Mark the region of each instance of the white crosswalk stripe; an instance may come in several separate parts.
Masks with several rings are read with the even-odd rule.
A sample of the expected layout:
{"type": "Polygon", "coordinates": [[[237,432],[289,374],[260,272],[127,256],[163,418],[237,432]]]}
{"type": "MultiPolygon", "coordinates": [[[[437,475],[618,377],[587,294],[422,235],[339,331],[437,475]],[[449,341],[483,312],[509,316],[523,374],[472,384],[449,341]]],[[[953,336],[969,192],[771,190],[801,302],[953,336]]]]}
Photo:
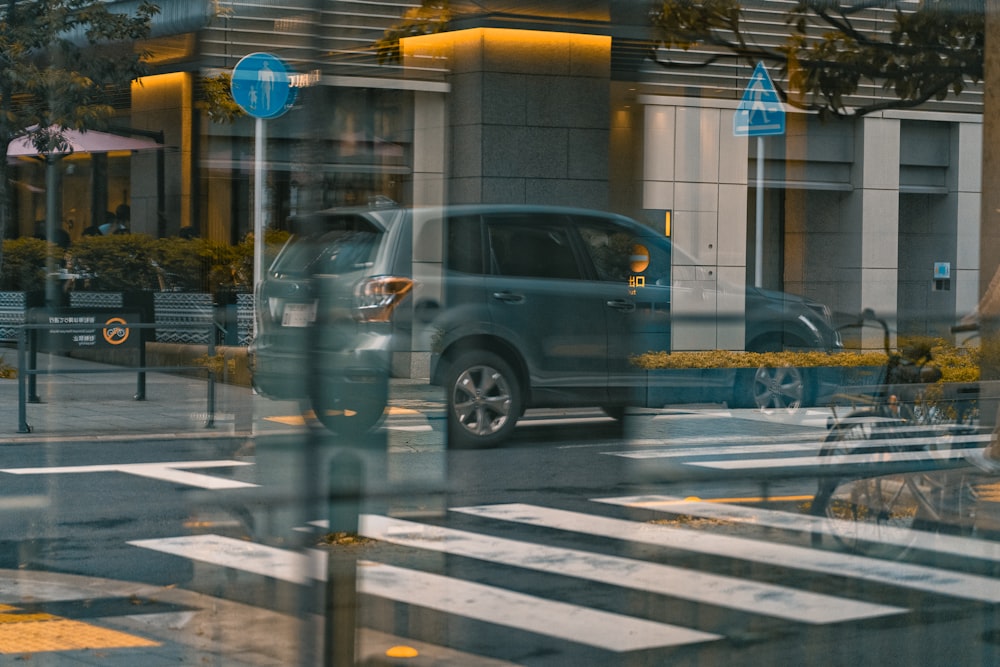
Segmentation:
{"type": "Polygon", "coordinates": [[[834,458],[817,456],[758,459],[737,459],[706,461],[689,461],[687,465],[722,470],[737,470],[741,471],[804,467],[813,467],[833,463],[840,465],[860,465],[869,466],[875,464],[904,463],[929,463],[964,459],[966,452],[960,448],[956,450],[936,451],[919,450],[911,451],[876,452],[850,454],[839,454],[834,458]]]}
{"type": "MultiPolygon", "coordinates": [[[[630,442],[630,450],[601,452],[606,455],[634,459],[687,458],[718,456],[739,456],[741,461],[746,461],[745,457],[772,454],[812,454],[812,458],[802,458],[811,465],[831,460],[827,458],[816,460],[825,442],[821,439],[803,441],[797,438],[790,442],[775,442],[778,438],[754,438],[755,444],[732,444],[735,440],[727,437],[724,444],[719,444],[718,437],[710,440],[715,446],[706,445],[691,446],[689,441],[666,443],[646,440],[647,446],[643,447],[641,442],[630,442]],[[649,443],[660,447],[648,447],[649,443]]],[[[948,457],[954,452],[938,448],[942,443],[941,438],[925,437],[912,437],[898,442],[899,446],[909,448],[928,447],[926,454],[931,457],[948,457]]],[[[884,450],[887,445],[887,440],[839,440],[840,448],[863,453],[867,450],[884,450]]],[[[988,442],[991,436],[987,434],[975,435],[949,436],[948,443],[950,447],[966,447],[988,442]]],[[[730,465],[727,460],[710,462],[691,461],[691,464],[708,466],[713,464],[730,465]]],[[[788,459],[769,459],[787,464],[788,459]]],[[[838,455],[837,460],[841,460],[842,456],[838,455]]],[[[889,453],[890,458],[896,453],[889,453]]]]}
{"type": "Polygon", "coordinates": [[[366,537],[396,544],[488,561],[557,575],[573,577],[638,590],[651,592],[742,611],[807,623],[821,624],[901,613],[903,609],[870,604],[797,590],[787,587],[698,572],[693,570],[584,551],[523,542],[373,515],[362,515],[361,532],[366,537]]]}
{"type": "Polygon", "coordinates": [[[720,635],[588,608],[457,579],[379,563],[365,562],[359,566],[359,591],[380,597],[536,633],[541,629],[549,636],[616,652],[661,648],[722,639],[720,635]]]}
{"type": "Polygon", "coordinates": [[[868,557],[824,551],[805,547],[710,533],[705,531],[636,522],[518,504],[459,508],[453,510],[478,516],[614,538],[711,555],[722,556],[835,576],[847,576],[876,583],[899,586],[937,594],[991,603],[1000,603],[1000,588],[994,578],[968,574],[913,564],[887,561],[868,557]]]}
{"type": "MultiPolygon", "coordinates": [[[[658,495],[594,499],[603,503],[747,524],[786,530],[835,535],[840,533],[833,519],[731,504],[694,501],[677,497],[658,495]]],[[[925,551],[1000,562],[1000,543],[883,525],[879,530],[879,541],[884,544],[919,549],[925,551]]]]}

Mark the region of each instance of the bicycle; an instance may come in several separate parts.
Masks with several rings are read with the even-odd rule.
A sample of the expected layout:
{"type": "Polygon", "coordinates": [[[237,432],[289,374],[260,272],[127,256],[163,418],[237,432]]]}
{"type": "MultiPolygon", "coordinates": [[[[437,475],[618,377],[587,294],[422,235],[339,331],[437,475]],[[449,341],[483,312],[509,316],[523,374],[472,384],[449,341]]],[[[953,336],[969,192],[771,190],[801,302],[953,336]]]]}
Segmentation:
{"type": "Polygon", "coordinates": [[[821,478],[810,511],[812,515],[829,517],[833,537],[848,551],[870,555],[899,556],[909,548],[912,540],[899,539],[915,529],[966,534],[974,527],[976,502],[975,489],[960,470],[911,471],[877,475],[858,475],[856,465],[869,463],[877,467],[892,464],[899,468],[899,457],[933,463],[935,458],[950,459],[949,450],[965,442],[972,442],[978,430],[978,408],[974,391],[948,399],[938,381],[942,375],[933,359],[930,347],[917,345],[901,350],[891,349],[889,325],[867,308],[851,327],[864,327],[873,322],[881,327],[887,361],[881,383],[869,393],[842,394],[835,397],[849,402],[853,409],[843,418],[838,416],[835,402],[827,436],[819,453],[826,466],[851,466],[851,476],[835,474],[821,478]]]}

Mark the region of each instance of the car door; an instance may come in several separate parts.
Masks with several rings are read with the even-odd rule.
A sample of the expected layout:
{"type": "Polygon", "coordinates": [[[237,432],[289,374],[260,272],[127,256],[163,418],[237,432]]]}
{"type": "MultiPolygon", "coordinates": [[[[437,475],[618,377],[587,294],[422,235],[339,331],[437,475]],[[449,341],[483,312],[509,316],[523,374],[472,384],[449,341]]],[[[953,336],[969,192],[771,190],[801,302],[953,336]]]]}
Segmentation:
{"type": "Polygon", "coordinates": [[[602,404],[606,398],[608,341],[605,299],[595,292],[567,216],[552,212],[492,212],[485,215],[490,267],[487,297],[495,331],[512,343],[525,359],[531,379],[533,403],[554,405],[587,401],[602,404]]]}
{"type": "Polygon", "coordinates": [[[581,216],[576,218],[575,225],[597,278],[592,288],[604,303],[608,324],[609,396],[615,404],[642,402],[642,397],[634,392],[645,387],[645,375],[631,362],[634,356],[648,351],[670,349],[670,310],[671,302],[669,241],[657,238],[640,229],[612,219],[581,216]]]}

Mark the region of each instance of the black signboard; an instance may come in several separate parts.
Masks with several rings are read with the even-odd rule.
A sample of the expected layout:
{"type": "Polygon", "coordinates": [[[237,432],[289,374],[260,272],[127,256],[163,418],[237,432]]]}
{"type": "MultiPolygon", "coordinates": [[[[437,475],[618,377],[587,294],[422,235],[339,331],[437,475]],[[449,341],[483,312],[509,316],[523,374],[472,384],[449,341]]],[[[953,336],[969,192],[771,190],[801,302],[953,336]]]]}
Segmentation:
{"type": "Polygon", "coordinates": [[[142,336],[142,330],[129,325],[141,324],[141,319],[138,313],[96,308],[59,308],[55,309],[32,309],[29,318],[30,323],[51,326],[38,328],[38,348],[56,352],[90,349],[138,349],[142,336]]]}

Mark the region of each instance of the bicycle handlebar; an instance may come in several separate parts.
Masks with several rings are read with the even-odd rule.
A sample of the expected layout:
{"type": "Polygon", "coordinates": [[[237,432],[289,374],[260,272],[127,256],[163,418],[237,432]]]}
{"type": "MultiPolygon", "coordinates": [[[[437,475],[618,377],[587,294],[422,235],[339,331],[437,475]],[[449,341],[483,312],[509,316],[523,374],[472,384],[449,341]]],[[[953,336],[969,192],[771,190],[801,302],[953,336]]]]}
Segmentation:
{"type": "Polygon", "coordinates": [[[870,321],[877,323],[883,329],[883,346],[887,356],[891,356],[890,339],[890,329],[888,324],[884,318],[877,317],[873,309],[869,308],[865,308],[860,315],[856,322],[843,325],[838,329],[853,328],[862,328],[870,321]]]}

